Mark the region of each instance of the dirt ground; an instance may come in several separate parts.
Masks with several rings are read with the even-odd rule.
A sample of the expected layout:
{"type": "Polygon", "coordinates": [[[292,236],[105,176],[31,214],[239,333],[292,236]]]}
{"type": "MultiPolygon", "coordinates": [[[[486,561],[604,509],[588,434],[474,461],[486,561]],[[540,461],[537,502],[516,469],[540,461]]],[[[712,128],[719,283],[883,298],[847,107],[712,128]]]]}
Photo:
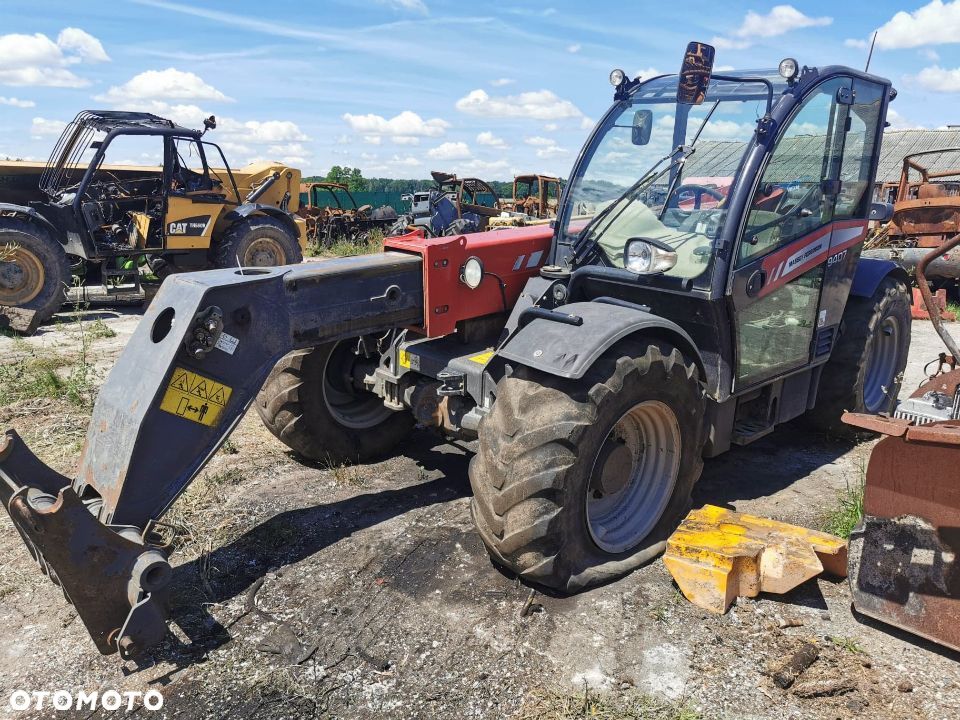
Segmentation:
{"type": "MultiPolygon", "coordinates": [[[[374,464],[334,469],[305,465],[286,452],[251,413],[167,518],[181,530],[172,601],[172,636],[138,667],[99,655],[60,592],[37,571],[6,516],[0,519],[0,716],[49,717],[50,711],[15,712],[6,706],[12,690],[159,690],[165,699],[162,711],[121,712],[125,717],[216,718],[508,718],[623,717],[676,719],[713,718],[960,718],[960,656],[852,614],[846,582],[820,577],[785,595],[738,601],[725,616],[713,616],[684,601],[659,560],[610,585],[571,597],[536,595],[492,566],[471,524],[467,475],[470,446],[447,443],[428,431],[417,431],[396,459],[374,464]],[[776,688],[767,672],[806,642],[815,643],[820,656],[789,691],[776,688]]],[[[706,463],[693,504],[712,503],[818,528],[846,485],[859,480],[871,444],[855,446],[786,426],[756,443],[706,463]]],[[[83,398],[60,396],[22,399],[0,406],[0,426],[17,428],[41,458],[68,474],[77,460],[90,410],[83,398]]],[[[0,364],[11,365],[26,355],[77,358],[81,330],[67,321],[23,342],[0,336],[0,364]]],[[[107,331],[87,335],[85,358],[95,385],[135,327],[138,315],[102,313],[107,331]]],[[[922,367],[941,347],[928,322],[915,326],[906,390],[918,385],[922,367]]]]}

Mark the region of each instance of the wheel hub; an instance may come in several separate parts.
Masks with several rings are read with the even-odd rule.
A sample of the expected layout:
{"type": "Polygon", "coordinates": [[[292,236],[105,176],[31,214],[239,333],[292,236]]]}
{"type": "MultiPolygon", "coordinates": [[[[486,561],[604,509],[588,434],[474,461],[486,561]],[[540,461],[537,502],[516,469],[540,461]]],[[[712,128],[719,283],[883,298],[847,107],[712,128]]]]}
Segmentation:
{"type": "Polygon", "coordinates": [[[863,397],[864,405],[868,412],[878,412],[884,409],[889,401],[889,394],[895,381],[900,341],[900,328],[895,316],[889,315],[884,317],[876,331],[865,367],[863,397]]]}
{"type": "Polygon", "coordinates": [[[621,438],[608,437],[602,447],[595,466],[590,485],[595,499],[620,492],[628,483],[633,463],[633,457],[630,449],[621,438]]]}
{"type": "Polygon", "coordinates": [[[42,291],[45,280],[45,272],[41,260],[29,250],[21,246],[8,246],[0,247],[0,304],[12,306],[24,305],[32,300],[42,291]]]}
{"type": "Polygon", "coordinates": [[[275,240],[268,238],[258,238],[251,243],[244,255],[243,264],[246,267],[271,267],[283,264],[284,255],[283,251],[279,244],[275,240]]]}

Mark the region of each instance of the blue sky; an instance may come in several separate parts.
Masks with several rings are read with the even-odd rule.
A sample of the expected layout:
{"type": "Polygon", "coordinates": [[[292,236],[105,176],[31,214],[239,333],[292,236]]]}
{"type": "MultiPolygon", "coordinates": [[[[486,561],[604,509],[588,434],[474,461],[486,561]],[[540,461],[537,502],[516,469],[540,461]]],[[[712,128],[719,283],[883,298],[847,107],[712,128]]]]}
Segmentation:
{"type": "MultiPolygon", "coordinates": [[[[333,164],[360,166],[366,176],[425,177],[432,168],[502,180],[519,171],[539,171],[566,175],[592,124],[612,102],[606,75],[618,66],[632,75],[677,71],[687,40],[714,41],[718,67],[770,67],[789,54],[804,64],[865,64],[870,33],[880,30],[871,70],[891,78],[900,92],[891,119],[895,127],[939,127],[960,122],[960,1],[847,3],[818,1],[779,5],[734,0],[723,3],[606,2],[465,2],[450,0],[203,2],[154,0],[101,2],[4,0],[0,14],[0,156],[46,159],[63,123],[83,108],[147,109],[196,127],[204,115],[215,113],[222,123],[211,135],[235,167],[257,158],[284,159],[310,173],[323,173],[333,164]]],[[[130,160],[149,162],[147,154],[130,160]]]]}

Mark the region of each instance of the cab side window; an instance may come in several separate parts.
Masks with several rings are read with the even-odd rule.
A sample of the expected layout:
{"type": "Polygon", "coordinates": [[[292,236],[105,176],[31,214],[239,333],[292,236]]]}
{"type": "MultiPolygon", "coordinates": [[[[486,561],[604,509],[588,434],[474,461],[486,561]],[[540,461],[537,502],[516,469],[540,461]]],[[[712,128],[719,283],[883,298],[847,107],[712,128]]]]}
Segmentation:
{"type": "Polygon", "coordinates": [[[853,87],[853,104],[849,109],[839,175],[840,187],[833,219],[862,219],[868,217],[872,192],[869,181],[871,166],[877,144],[884,87],[857,80],[853,87]]]}
{"type": "Polygon", "coordinates": [[[736,265],[740,267],[761,256],[832,221],[836,194],[828,181],[837,178],[841,167],[844,129],[849,106],[838,103],[837,96],[841,88],[850,89],[850,78],[838,78],[825,83],[809,96],[781,133],[752,199],[744,233],[738,251],[736,265]]]}

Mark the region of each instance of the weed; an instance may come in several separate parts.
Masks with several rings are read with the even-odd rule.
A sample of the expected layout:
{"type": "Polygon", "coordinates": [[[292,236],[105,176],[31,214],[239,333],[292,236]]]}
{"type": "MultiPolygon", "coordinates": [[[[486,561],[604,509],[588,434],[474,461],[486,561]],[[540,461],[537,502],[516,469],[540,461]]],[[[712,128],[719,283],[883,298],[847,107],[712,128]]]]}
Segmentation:
{"type": "Polygon", "coordinates": [[[863,649],[854,638],[844,637],[829,637],[829,640],[835,645],[853,654],[863,654],[863,649]]]}
{"type": "Polygon", "coordinates": [[[684,702],[669,703],[635,690],[618,693],[598,693],[585,686],[584,691],[579,693],[538,689],[529,695],[515,716],[516,720],[573,720],[579,718],[589,718],[599,720],[700,720],[700,713],[684,702]]]}
{"type": "Polygon", "coordinates": [[[953,314],[954,317],[960,320],[960,303],[954,302],[948,302],[946,306],[946,312],[953,314]]]}
{"type": "Polygon", "coordinates": [[[235,455],[240,453],[239,449],[235,443],[228,437],[224,442],[221,447],[221,452],[226,455],[235,455]]]}
{"type": "Polygon", "coordinates": [[[845,490],[837,493],[837,505],[826,518],[823,525],[824,531],[842,538],[847,539],[863,514],[865,471],[861,464],[859,477],[852,487],[848,482],[845,490]]]}
{"type": "Polygon", "coordinates": [[[111,338],[116,337],[116,332],[99,318],[88,326],[86,331],[90,339],[111,338]]]}
{"type": "Polygon", "coordinates": [[[16,252],[20,246],[18,243],[7,242],[0,246],[0,262],[5,262],[12,261],[16,252]]]}

